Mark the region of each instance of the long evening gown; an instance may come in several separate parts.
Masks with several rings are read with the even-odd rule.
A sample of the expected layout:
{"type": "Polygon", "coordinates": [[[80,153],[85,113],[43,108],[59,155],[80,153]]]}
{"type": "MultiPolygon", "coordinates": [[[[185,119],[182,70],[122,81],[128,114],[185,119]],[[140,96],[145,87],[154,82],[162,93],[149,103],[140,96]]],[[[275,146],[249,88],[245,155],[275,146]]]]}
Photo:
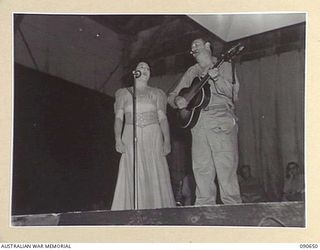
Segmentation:
{"type": "MultiPolygon", "coordinates": [[[[137,209],[148,209],[170,207],[175,207],[175,202],[172,190],[169,171],[167,161],[163,151],[163,137],[160,125],[161,119],[166,119],[166,95],[162,90],[155,88],[147,87],[147,94],[141,95],[137,95],[137,104],[136,127],[137,139],[136,190],[137,209]]],[[[117,182],[111,210],[125,210],[134,209],[133,190],[133,136],[132,113],[132,89],[123,88],[116,91],[115,113],[125,118],[125,123],[122,136],[122,140],[125,145],[125,153],[122,154],[120,161],[117,182]]]]}

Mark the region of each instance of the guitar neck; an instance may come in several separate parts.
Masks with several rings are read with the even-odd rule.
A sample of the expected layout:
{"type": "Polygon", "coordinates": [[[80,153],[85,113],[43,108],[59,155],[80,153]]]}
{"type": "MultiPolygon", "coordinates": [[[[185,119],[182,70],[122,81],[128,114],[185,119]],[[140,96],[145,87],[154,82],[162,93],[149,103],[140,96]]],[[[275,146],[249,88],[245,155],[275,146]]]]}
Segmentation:
{"type": "MultiPolygon", "coordinates": [[[[201,80],[200,76],[199,79],[195,78],[192,83],[190,88],[189,86],[188,91],[185,91],[184,96],[185,99],[189,102],[200,92],[203,87],[208,81],[210,79],[210,75],[207,73],[201,80]]],[[[225,53],[220,55],[220,56],[216,63],[209,69],[213,69],[218,68],[226,61],[230,60],[241,52],[244,48],[244,46],[239,43],[240,44],[238,44],[234,46],[225,53]]]]}

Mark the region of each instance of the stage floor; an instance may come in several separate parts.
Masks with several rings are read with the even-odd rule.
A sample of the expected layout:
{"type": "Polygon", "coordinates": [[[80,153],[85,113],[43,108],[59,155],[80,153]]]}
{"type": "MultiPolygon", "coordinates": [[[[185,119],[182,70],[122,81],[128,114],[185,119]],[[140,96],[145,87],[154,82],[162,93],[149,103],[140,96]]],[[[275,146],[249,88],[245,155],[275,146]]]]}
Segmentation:
{"type": "Polygon", "coordinates": [[[80,211],[64,213],[21,215],[12,216],[12,226],[97,226],[114,226],[140,226],[144,225],[171,226],[230,226],[253,227],[305,227],[305,206],[304,202],[269,202],[267,203],[258,203],[231,205],[197,206],[139,210],[111,211],[107,210],[89,211],[80,211]]]}

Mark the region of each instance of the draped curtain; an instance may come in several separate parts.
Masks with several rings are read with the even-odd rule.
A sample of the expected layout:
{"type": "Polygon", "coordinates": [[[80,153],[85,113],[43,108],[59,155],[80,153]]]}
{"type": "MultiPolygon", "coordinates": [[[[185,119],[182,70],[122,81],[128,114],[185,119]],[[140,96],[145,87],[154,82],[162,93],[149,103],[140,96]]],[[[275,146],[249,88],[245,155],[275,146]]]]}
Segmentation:
{"type": "Polygon", "coordinates": [[[236,64],[237,73],[240,83],[239,101],[236,106],[236,112],[239,119],[239,144],[240,164],[247,164],[251,165],[253,175],[260,180],[270,201],[277,201],[281,200],[286,164],[291,161],[295,161],[300,165],[302,170],[304,167],[304,90],[305,68],[305,50],[293,51],[236,64]]]}

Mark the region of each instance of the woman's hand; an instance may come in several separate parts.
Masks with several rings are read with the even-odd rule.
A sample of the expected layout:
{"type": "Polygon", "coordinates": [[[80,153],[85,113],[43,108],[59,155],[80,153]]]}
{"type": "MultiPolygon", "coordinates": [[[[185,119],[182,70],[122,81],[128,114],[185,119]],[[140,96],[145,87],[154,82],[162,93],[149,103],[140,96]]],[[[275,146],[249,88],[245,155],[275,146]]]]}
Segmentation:
{"type": "Polygon", "coordinates": [[[125,146],[122,140],[123,139],[117,139],[116,142],[116,146],[115,144],[116,151],[122,154],[123,153],[125,153],[125,146]]]}
{"type": "Polygon", "coordinates": [[[169,154],[171,151],[171,146],[170,141],[164,141],[163,148],[163,153],[165,156],[169,154]]]}

